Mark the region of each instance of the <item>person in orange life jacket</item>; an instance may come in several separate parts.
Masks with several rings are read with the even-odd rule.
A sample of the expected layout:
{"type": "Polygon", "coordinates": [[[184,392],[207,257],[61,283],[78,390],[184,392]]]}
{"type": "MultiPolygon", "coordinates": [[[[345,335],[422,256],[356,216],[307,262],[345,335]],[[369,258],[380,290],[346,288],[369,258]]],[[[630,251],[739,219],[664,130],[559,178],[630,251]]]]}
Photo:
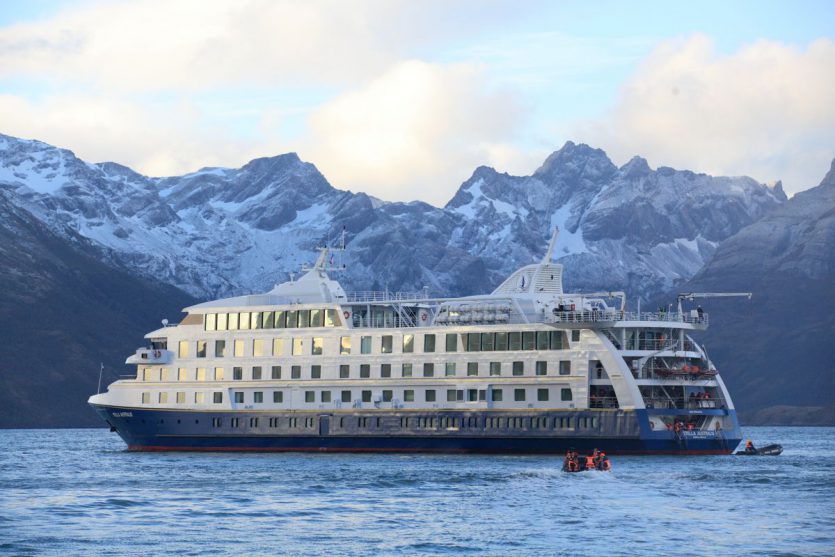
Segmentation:
{"type": "Polygon", "coordinates": [[[579,466],[576,457],[576,453],[572,447],[567,452],[566,456],[565,465],[565,469],[569,471],[577,471],[579,466]]]}
{"type": "Polygon", "coordinates": [[[687,426],[687,430],[689,431],[693,431],[695,427],[695,426],[693,422],[688,422],[687,426]]]}
{"type": "Polygon", "coordinates": [[[673,427],[671,423],[667,423],[665,424],[667,431],[672,431],[673,427]]]}
{"type": "Polygon", "coordinates": [[[756,450],[751,440],[749,438],[746,443],[745,450],[745,451],[750,452],[755,452],[756,450]]]}
{"type": "Polygon", "coordinates": [[[593,451],[593,455],[592,455],[595,469],[599,469],[600,465],[600,452],[596,447],[593,451]]]}
{"type": "Polygon", "coordinates": [[[598,469],[604,471],[610,471],[611,465],[605,453],[601,452],[599,456],[599,464],[598,469]]]}
{"type": "Polygon", "coordinates": [[[589,455],[584,458],[586,458],[585,465],[585,470],[594,470],[595,468],[595,463],[593,455],[589,455]]]}

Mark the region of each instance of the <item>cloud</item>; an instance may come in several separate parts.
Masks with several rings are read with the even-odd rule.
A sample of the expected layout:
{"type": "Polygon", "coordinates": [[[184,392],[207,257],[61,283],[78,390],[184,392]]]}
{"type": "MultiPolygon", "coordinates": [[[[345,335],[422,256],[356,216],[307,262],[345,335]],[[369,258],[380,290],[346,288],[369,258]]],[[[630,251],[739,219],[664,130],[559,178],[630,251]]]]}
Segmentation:
{"type": "Polygon", "coordinates": [[[578,123],[575,134],[580,140],[604,147],[616,161],[623,162],[636,153],[643,155],[654,165],[665,165],[717,174],[746,174],[763,181],[783,179],[787,192],[793,193],[818,184],[835,154],[835,102],[835,42],[821,38],[804,49],[764,40],[747,45],[732,54],[719,55],[708,37],[698,35],[685,39],[661,43],[622,88],[618,102],[611,112],[596,121],[578,123]]]}
{"type": "Polygon", "coordinates": [[[343,94],[317,109],[310,117],[308,134],[301,144],[301,155],[315,162],[328,177],[337,177],[340,186],[367,192],[385,199],[404,200],[419,199],[443,205],[457,186],[479,163],[505,165],[523,158],[511,145],[514,134],[525,119],[525,108],[511,92],[493,89],[482,69],[472,65],[440,65],[417,61],[406,61],[398,64],[376,79],[361,87],[343,94]]]}

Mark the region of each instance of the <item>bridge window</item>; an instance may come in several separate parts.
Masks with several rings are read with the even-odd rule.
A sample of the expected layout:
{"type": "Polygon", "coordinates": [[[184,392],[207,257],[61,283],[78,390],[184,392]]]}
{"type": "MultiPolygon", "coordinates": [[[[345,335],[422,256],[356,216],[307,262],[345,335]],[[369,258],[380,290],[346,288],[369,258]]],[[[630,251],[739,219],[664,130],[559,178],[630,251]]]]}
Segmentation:
{"type": "Polygon", "coordinates": [[[286,328],[286,311],[276,310],[274,316],[274,328],[286,328]]]}
{"type": "Polygon", "coordinates": [[[298,311],[294,310],[290,310],[285,312],[285,324],[286,328],[296,328],[299,326],[298,315],[298,311]]]}
{"type": "Polygon", "coordinates": [[[561,350],[565,348],[566,344],[564,340],[565,336],[564,331],[552,331],[550,334],[550,350],[561,350]]]}
{"type": "Polygon", "coordinates": [[[509,349],[512,351],[517,351],[522,349],[522,337],[521,332],[509,332],[508,335],[509,349]]]}
{"type": "Polygon", "coordinates": [[[535,332],[531,331],[524,331],[522,334],[522,350],[535,350],[535,332]]]}
{"type": "Polygon", "coordinates": [[[323,310],[319,309],[315,309],[310,311],[310,327],[323,327],[323,310]]]}
{"type": "Polygon", "coordinates": [[[215,340],[215,357],[227,357],[226,346],[226,340],[215,340]]]}
{"type": "Polygon", "coordinates": [[[371,348],[372,336],[361,336],[361,354],[371,354],[371,348]]]}
{"type": "Polygon", "coordinates": [[[216,314],[206,314],[205,323],[205,331],[216,331],[216,314]]]}
{"type": "Polygon", "coordinates": [[[481,333],[481,351],[493,351],[495,346],[495,337],[494,333],[481,333]]]}
{"type": "Polygon", "coordinates": [[[423,349],[424,353],[431,353],[435,352],[435,334],[425,334],[424,337],[424,347],[423,349]]]}
{"type": "Polygon", "coordinates": [[[392,335],[383,335],[381,338],[381,353],[386,354],[392,353],[393,338],[392,335]]]}
{"type": "Polygon", "coordinates": [[[325,309],[325,327],[335,327],[337,324],[337,309],[325,309]]]}
{"type": "Polygon", "coordinates": [[[323,355],[323,346],[324,342],[323,337],[313,337],[311,345],[312,348],[311,353],[313,355],[323,355]]]}
{"type": "Polygon", "coordinates": [[[473,333],[466,335],[467,339],[467,351],[480,351],[481,347],[481,336],[477,333],[473,333]]]}
{"type": "Polygon", "coordinates": [[[262,328],[267,329],[271,329],[275,327],[274,315],[274,311],[262,311],[261,314],[261,324],[262,328]]]}
{"type": "Polygon", "coordinates": [[[550,345],[549,340],[550,336],[548,331],[538,331],[536,334],[536,350],[548,350],[550,345]]]}
{"type": "Polygon", "coordinates": [[[239,330],[239,317],[238,313],[229,313],[228,316],[228,330],[239,330]]]}
{"type": "Polygon", "coordinates": [[[414,335],[410,334],[403,334],[402,353],[414,353],[414,335]]]}
{"type": "Polygon", "coordinates": [[[576,330],[572,330],[572,342],[579,342],[580,340],[580,330],[578,329],[574,329],[576,330]]]}
{"type": "Polygon", "coordinates": [[[347,336],[341,336],[340,339],[340,355],[351,355],[351,337],[347,336]]]}
{"type": "Polygon", "coordinates": [[[298,328],[305,328],[310,327],[310,310],[298,310],[298,328]]]}
{"type": "Polygon", "coordinates": [[[227,314],[223,313],[217,315],[217,331],[223,331],[227,330],[228,326],[228,318],[227,314]]]}
{"type": "Polygon", "coordinates": [[[457,334],[451,333],[446,334],[445,343],[445,348],[446,352],[457,352],[457,334]]]}
{"type": "Polygon", "coordinates": [[[242,330],[250,330],[250,312],[243,312],[239,314],[239,328],[242,330]]]}

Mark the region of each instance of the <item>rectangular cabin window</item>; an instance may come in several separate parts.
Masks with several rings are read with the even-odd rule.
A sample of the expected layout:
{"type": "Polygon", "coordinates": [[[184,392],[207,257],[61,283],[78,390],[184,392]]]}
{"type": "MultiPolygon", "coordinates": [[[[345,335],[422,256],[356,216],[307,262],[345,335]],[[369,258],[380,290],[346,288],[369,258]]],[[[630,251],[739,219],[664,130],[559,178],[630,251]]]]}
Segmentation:
{"type": "Polygon", "coordinates": [[[320,396],[320,401],[323,403],[330,403],[331,401],[331,391],[321,391],[320,396]]]}
{"type": "Polygon", "coordinates": [[[561,401],[571,401],[573,400],[572,396],[572,392],[570,388],[562,388],[561,391],[561,401]]]}
{"type": "Polygon", "coordinates": [[[470,376],[477,376],[478,374],[478,362],[468,362],[467,365],[467,375],[470,376]]]}
{"type": "Polygon", "coordinates": [[[423,353],[431,353],[435,352],[435,334],[424,334],[424,342],[423,353]]]}
{"type": "Polygon", "coordinates": [[[361,364],[360,367],[360,378],[370,378],[370,364],[361,364]]]}
{"type": "Polygon", "coordinates": [[[295,310],[289,310],[285,312],[286,328],[298,328],[298,312],[295,310]]]}
{"type": "Polygon", "coordinates": [[[243,379],[242,371],[242,367],[233,367],[233,375],[232,379],[236,381],[239,381],[243,379]]]}
{"type": "Polygon", "coordinates": [[[275,327],[274,312],[272,311],[262,311],[261,314],[261,328],[266,329],[271,329],[275,327]]]}
{"type": "Polygon", "coordinates": [[[292,338],[292,356],[300,356],[304,354],[303,347],[303,339],[299,338],[292,338]]]}
{"type": "Polygon", "coordinates": [[[286,328],[286,312],[281,310],[277,310],[274,314],[274,328],[279,329],[286,328]]]}
{"type": "Polygon", "coordinates": [[[524,375],[524,361],[514,361],[512,364],[512,376],[520,376],[524,375]]]}
{"type": "Polygon", "coordinates": [[[315,391],[305,391],[305,403],[315,403],[315,391]]]}
{"type": "Polygon", "coordinates": [[[466,335],[467,339],[467,351],[473,352],[477,352],[481,350],[481,335],[478,333],[471,333],[466,335]]]}
{"type": "Polygon", "coordinates": [[[446,352],[457,352],[457,334],[453,333],[449,333],[445,335],[445,348],[446,352]]]}
{"type": "Polygon", "coordinates": [[[291,379],[300,379],[301,377],[301,366],[297,365],[293,365],[292,367],[291,365],[291,379]]]}
{"type": "Polygon", "coordinates": [[[425,392],[425,401],[428,402],[435,402],[436,400],[436,391],[433,389],[427,389],[425,392]]]}
{"type": "Polygon", "coordinates": [[[213,403],[216,404],[222,404],[223,402],[223,393],[221,392],[213,392],[213,403]]]}
{"type": "Polygon", "coordinates": [[[217,331],[226,331],[228,328],[228,317],[226,313],[218,313],[217,316],[217,331]]]}
{"type": "Polygon", "coordinates": [[[185,402],[186,397],[186,393],[184,392],[177,392],[176,395],[176,403],[179,404],[184,404],[185,402]]]}
{"type": "Polygon", "coordinates": [[[273,403],[277,403],[278,404],[283,403],[283,392],[281,391],[273,391],[273,403]]]}
{"type": "Polygon", "coordinates": [[[217,318],[216,314],[206,314],[205,325],[205,331],[215,331],[217,327],[217,318]]]}
{"type": "Polygon", "coordinates": [[[351,397],[352,395],[350,390],[344,390],[342,391],[341,392],[341,402],[344,403],[351,403],[352,399],[351,397]]]}
{"type": "Polygon", "coordinates": [[[446,398],[447,402],[455,402],[457,399],[457,393],[456,389],[447,389],[447,396],[446,398]]]}
{"type": "Polygon", "coordinates": [[[228,328],[230,331],[239,330],[239,313],[228,313],[228,328]]]}
{"type": "Polygon", "coordinates": [[[456,374],[456,363],[454,362],[446,362],[445,365],[445,376],[455,376],[456,374]]]}
{"type": "Polygon", "coordinates": [[[254,339],[252,346],[252,357],[264,357],[264,339],[254,339]]]}
{"type": "Polygon", "coordinates": [[[495,337],[494,333],[481,333],[481,351],[493,351],[495,345],[494,340],[495,342],[495,337]]]}
{"type": "Polygon", "coordinates": [[[323,355],[323,350],[324,342],[323,337],[313,337],[311,345],[311,355],[323,355]]]}
{"type": "Polygon", "coordinates": [[[332,328],[337,326],[337,309],[325,309],[324,312],[324,327],[332,328]]]}
{"type": "Polygon", "coordinates": [[[423,376],[426,377],[433,377],[434,375],[434,364],[430,362],[428,362],[423,364],[423,376]]]}
{"type": "Polygon", "coordinates": [[[325,310],[319,309],[315,309],[310,311],[310,327],[322,327],[324,323],[323,322],[323,311],[325,310]]]}
{"type": "Polygon", "coordinates": [[[272,344],[272,356],[282,356],[284,353],[284,339],[274,338],[272,344]]]}
{"type": "Polygon", "coordinates": [[[361,393],[361,401],[364,403],[370,403],[371,401],[372,396],[372,392],[369,390],[363,390],[361,393]]]}
{"type": "Polygon", "coordinates": [[[385,363],[387,364],[381,364],[380,369],[380,377],[383,378],[390,378],[391,376],[391,364],[385,363]]]}
{"type": "Polygon", "coordinates": [[[392,335],[383,335],[381,338],[381,353],[386,354],[392,353],[393,339],[392,335]]]}
{"type": "Polygon", "coordinates": [[[189,358],[189,345],[188,341],[179,341],[178,348],[178,358],[189,358]]]}
{"type": "Polygon", "coordinates": [[[490,362],[490,375],[493,376],[500,376],[501,374],[501,369],[502,363],[497,361],[498,362],[490,362]]]}
{"type": "Polygon", "coordinates": [[[224,368],[220,367],[215,367],[214,370],[214,380],[217,381],[223,381],[224,379],[224,368]]]}
{"type": "Polygon", "coordinates": [[[401,376],[404,377],[412,377],[413,373],[413,364],[409,363],[403,363],[401,367],[401,376]]]}
{"type": "Polygon", "coordinates": [[[238,340],[234,340],[233,349],[233,353],[234,357],[244,357],[244,340],[240,339],[236,339],[238,340]]]}
{"type": "Polygon", "coordinates": [[[340,366],[339,377],[342,379],[346,379],[350,377],[350,365],[346,364],[341,364],[340,366]]]}
{"type": "Polygon", "coordinates": [[[321,379],[321,365],[312,365],[311,368],[311,379],[321,379]]]}
{"type": "Polygon", "coordinates": [[[403,398],[404,402],[414,402],[414,390],[410,389],[406,389],[408,390],[404,390],[403,398]]]}
{"type": "Polygon", "coordinates": [[[161,368],[160,371],[160,381],[165,382],[169,381],[168,380],[168,369],[166,368],[161,368]]]}
{"type": "Polygon", "coordinates": [[[340,339],[340,355],[351,355],[351,337],[347,336],[341,336],[340,339]]]}
{"type": "Polygon", "coordinates": [[[500,332],[495,334],[495,351],[504,351],[508,350],[508,333],[504,332],[500,332]]]}
{"type": "Polygon", "coordinates": [[[153,380],[153,369],[151,368],[144,368],[143,371],[143,381],[148,382],[153,380]]]}
{"type": "Polygon", "coordinates": [[[535,368],[535,374],[539,376],[543,376],[547,375],[547,361],[536,361],[535,368]]]}
{"type": "Polygon", "coordinates": [[[536,334],[536,350],[549,350],[549,338],[550,336],[548,331],[537,331],[536,334]]]}
{"type": "Polygon", "coordinates": [[[467,392],[467,402],[478,402],[478,389],[468,389],[467,392]]]}
{"type": "Polygon", "coordinates": [[[271,378],[274,379],[281,379],[281,366],[275,365],[277,366],[271,366],[271,378]]]}
{"type": "Polygon", "coordinates": [[[205,401],[205,393],[201,392],[198,392],[194,393],[194,403],[197,404],[203,404],[205,401]]]}
{"type": "Polygon", "coordinates": [[[239,315],[239,330],[251,330],[251,314],[248,312],[241,312],[239,315]]]}
{"type": "Polygon", "coordinates": [[[526,331],[522,333],[522,350],[535,350],[535,332],[531,331],[526,331]]]}
{"type": "Polygon", "coordinates": [[[564,336],[565,336],[563,331],[552,331],[550,334],[550,350],[561,350],[565,348],[566,344],[564,341],[564,336]]]}
{"type": "Polygon", "coordinates": [[[545,388],[541,388],[537,389],[537,400],[540,402],[545,402],[549,400],[549,389],[545,388]]]}
{"type": "Polygon", "coordinates": [[[150,404],[150,392],[143,392],[141,395],[142,404],[150,404]]]}
{"type": "Polygon", "coordinates": [[[509,350],[513,351],[517,351],[522,349],[522,343],[521,336],[522,338],[521,332],[509,332],[508,335],[509,350]]]}
{"type": "Polygon", "coordinates": [[[404,334],[403,336],[402,353],[414,353],[414,334],[404,334]]]}
{"type": "Polygon", "coordinates": [[[240,404],[244,403],[244,393],[242,392],[234,392],[234,402],[240,404]]]}
{"type": "Polygon", "coordinates": [[[310,327],[310,310],[298,310],[298,328],[305,328],[310,327]]]}
{"type": "Polygon", "coordinates": [[[215,357],[218,358],[227,357],[226,344],[226,340],[215,340],[215,357]]]}
{"type": "Polygon", "coordinates": [[[559,375],[570,375],[571,371],[571,362],[569,361],[560,361],[559,366],[559,375]]]}
{"type": "Polygon", "coordinates": [[[580,330],[578,329],[574,329],[576,330],[572,330],[572,342],[579,342],[580,340],[580,330]]]}
{"type": "Polygon", "coordinates": [[[261,380],[262,378],[262,367],[260,366],[253,366],[252,369],[252,380],[261,380]]]}
{"type": "Polygon", "coordinates": [[[196,370],[196,380],[199,381],[206,381],[207,377],[206,368],[200,367],[199,366],[196,370]]]}
{"type": "Polygon", "coordinates": [[[382,393],[382,398],[383,402],[391,402],[393,398],[393,391],[391,390],[383,390],[382,393]]]}
{"type": "Polygon", "coordinates": [[[257,391],[253,393],[253,402],[257,404],[263,403],[263,392],[257,391]]]}
{"type": "Polygon", "coordinates": [[[188,381],[188,379],[187,368],[178,368],[178,381],[188,381]]]}
{"type": "Polygon", "coordinates": [[[196,346],[197,344],[196,357],[199,358],[205,358],[207,354],[206,353],[207,342],[202,340],[198,340],[196,346]]]}
{"type": "Polygon", "coordinates": [[[526,390],[523,388],[516,388],[518,389],[514,389],[514,400],[517,402],[524,402],[526,399],[526,390]]]}
{"type": "Polygon", "coordinates": [[[370,354],[372,346],[371,347],[372,337],[370,336],[361,336],[361,354],[370,354]]]}

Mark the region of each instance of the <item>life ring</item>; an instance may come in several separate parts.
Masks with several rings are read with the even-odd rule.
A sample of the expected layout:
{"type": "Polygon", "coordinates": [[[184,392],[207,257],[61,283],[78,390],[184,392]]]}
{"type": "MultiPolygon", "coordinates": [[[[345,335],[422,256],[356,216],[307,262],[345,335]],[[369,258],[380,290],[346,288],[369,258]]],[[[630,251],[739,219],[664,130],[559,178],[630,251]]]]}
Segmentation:
{"type": "Polygon", "coordinates": [[[682,371],[687,372],[691,369],[690,368],[687,364],[684,364],[682,367],[682,371]]]}
{"type": "Polygon", "coordinates": [[[420,316],[421,321],[426,321],[428,319],[428,315],[425,313],[421,313],[421,318],[420,316]]]}
{"type": "Polygon", "coordinates": [[[350,318],[350,312],[346,310],[343,313],[344,318],[346,319],[350,318]]]}

